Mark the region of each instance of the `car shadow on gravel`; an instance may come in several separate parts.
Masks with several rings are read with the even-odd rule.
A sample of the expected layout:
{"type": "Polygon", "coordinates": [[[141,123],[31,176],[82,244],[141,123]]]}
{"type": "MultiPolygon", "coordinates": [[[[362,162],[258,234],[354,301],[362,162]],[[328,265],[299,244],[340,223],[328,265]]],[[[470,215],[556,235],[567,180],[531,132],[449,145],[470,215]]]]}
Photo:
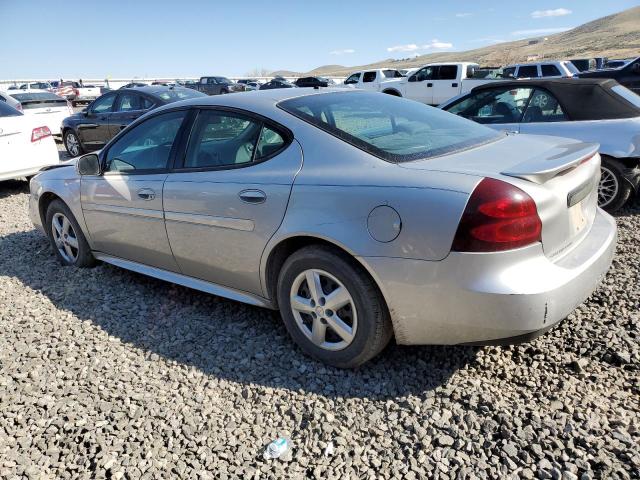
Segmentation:
{"type": "MultiPolygon", "coordinates": [[[[90,321],[108,334],[144,352],[147,361],[164,360],[196,368],[208,375],[242,384],[255,384],[314,393],[332,397],[360,397],[383,399],[409,395],[429,396],[429,392],[442,385],[458,370],[475,361],[477,348],[463,346],[443,347],[439,346],[403,347],[392,344],[379,356],[357,370],[341,370],[326,366],[302,354],[289,337],[277,313],[199,292],[104,264],[92,269],[77,269],[60,266],[45,236],[35,230],[8,234],[0,238],[0,277],[17,278],[25,287],[46,296],[59,310],[73,313],[73,322],[90,321]]],[[[93,342],[105,341],[94,329],[85,329],[82,334],[91,336],[84,341],[93,342]]],[[[25,295],[35,295],[29,291],[25,291],[25,295]]]]}
{"type": "Polygon", "coordinates": [[[29,193],[29,183],[24,180],[8,180],[1,182],[0,195],[0,199],[6,198],[18,194],[25,193],[29,193]]]}

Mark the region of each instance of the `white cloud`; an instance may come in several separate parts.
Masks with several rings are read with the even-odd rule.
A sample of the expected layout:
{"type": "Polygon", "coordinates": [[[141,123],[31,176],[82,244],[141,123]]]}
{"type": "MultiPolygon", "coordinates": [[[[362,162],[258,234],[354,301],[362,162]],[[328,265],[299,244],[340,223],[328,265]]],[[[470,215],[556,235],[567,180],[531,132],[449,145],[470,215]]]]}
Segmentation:
{"type": "Polygon", "coordinates": [[[511,32],[511,36],[522,37],[530,37],[563,32],[571,29],[574,27],[558,27],[556,28],[546,28],[534,29],[520,30],[511,32]]]}
{"type": "Polygon", "coordinates": [[[572,11],[568,9],[564,8],[556,8],[558,9],[538,10],[531,13],[531,17],[536,19],[541,18],[552,17],[556,17],[568,15],[572,13],[572,11]]]}
{"type": "Polygon", "coordinates": [[[430,43],[422,45],[413,44],[399,45],[387,48],[387,52],[413,52],[421,50],[436,49],[448,49],[453,47],[453,44],[448,42],[442,42],[434,38],[430,43]]]}
{"type": "Polygon", "coordinates": [[[335,50],[328,53],[332,55],[337,55],[350,54],[355,53],[355,50],[353,49],[343,49],[339,50],[335,50]]]}
{"type": "Polygon", "coordinates": [[[474,14],[466,12],[464,13],[457,13],[456,12],[455,17],[459,18],[463,18],[470,17],[474,14]]]}

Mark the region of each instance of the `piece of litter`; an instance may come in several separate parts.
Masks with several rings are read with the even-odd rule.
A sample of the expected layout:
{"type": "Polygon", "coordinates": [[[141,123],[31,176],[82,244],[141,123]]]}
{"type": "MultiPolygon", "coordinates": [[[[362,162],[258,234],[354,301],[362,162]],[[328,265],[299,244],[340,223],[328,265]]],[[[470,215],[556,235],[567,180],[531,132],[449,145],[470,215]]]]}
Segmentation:
{"type": "Polygon", "coordinates": [[[333,442],[329,442],[326,447],[324,453],[325,456],[328,457],[333,455],[334,453],[334,446],[333,442]]]}
{"type": "Polygon", "coordinates": [[[290,442],[287,438],[281,437],[269,443],[263,455],[264,459],[274,459],[279,458],[289,450],[290,446],[290,442]]]}

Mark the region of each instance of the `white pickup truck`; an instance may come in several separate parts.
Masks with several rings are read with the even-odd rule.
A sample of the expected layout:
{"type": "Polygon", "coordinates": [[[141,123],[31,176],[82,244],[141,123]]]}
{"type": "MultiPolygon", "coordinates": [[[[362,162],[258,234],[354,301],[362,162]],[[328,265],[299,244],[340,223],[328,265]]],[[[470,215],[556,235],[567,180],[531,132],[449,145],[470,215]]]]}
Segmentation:
{"type": "Polygon", "coordinates": [[[488,77],[480,78],[473,78],[475,70],[479,68],[478,63],[458,62],[456,63],[434,63],[426,65],[405,77],[383,81],[378,90],[384,93],[403,97],[421,102],[430,105],[438,105],[454,97],[468,92],[475,87],[489,82],[500,81],[500,79],[488,77]]]}
{"type": "Polygon", "coordinates": [[[396,69],[374,69],[355,72],[349,75],[342,86],[346,88],[353,88],[377,91],[381,91],[381,86],[385,81],[393,79],[401,79],[405,76],[396,69]]]}

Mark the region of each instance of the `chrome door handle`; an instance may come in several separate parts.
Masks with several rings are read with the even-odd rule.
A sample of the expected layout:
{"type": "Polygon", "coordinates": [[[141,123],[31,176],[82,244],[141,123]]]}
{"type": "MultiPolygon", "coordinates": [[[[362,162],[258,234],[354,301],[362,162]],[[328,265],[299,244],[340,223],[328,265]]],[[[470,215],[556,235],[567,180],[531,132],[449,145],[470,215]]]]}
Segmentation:
{"type": "Polygon", "coordinates": [[[138,197],[146,201],[153,200],[156,196],[154,191],[150,189],[142,189],[137,192],[138,197]]]}
{"type": "Polygon", "coordinates": [[[265,202],[267,197],[264,191],[254,189],[242,190],[239,194],[238,194],[241,200],[247,203],[254,204],[260,204],[265,202]]]}

